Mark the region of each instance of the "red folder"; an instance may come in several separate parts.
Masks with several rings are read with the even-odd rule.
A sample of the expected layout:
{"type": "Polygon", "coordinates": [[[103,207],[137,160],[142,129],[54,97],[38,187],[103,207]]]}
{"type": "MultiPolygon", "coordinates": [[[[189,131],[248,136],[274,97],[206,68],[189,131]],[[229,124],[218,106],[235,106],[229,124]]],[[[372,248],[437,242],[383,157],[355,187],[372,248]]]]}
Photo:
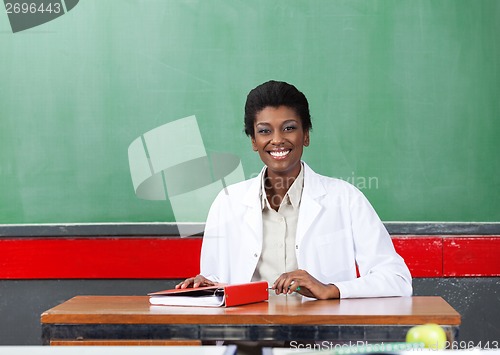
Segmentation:
{"type": "Polygon", "coordinates": [[[180,289],[173,289],[150,293],[150,304],[155,305],[182,306],[228,307],[264,301],[268,300],[268,283],[265,281],[240,284],[212,286],[204,287],[180,289]]]}

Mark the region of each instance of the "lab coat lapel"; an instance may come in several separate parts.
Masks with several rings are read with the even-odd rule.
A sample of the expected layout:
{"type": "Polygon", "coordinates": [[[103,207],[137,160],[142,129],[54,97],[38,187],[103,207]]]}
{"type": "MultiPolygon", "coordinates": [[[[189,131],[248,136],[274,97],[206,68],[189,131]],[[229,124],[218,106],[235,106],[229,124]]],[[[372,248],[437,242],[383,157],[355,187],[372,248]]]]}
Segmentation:
{"type": "Polygon", "coordinates": [[[299,245],[306,234],[315,221],[322,209],[321,204],[316,200],[321,196],[326,195],[326,190],[315,172],[307,166],[304,162],[304,186],[302,194],[296,234],[296,244],[299,245]]]}
{"type": "Polygon", "coordinates": [[[260,249],[262,245],[263,232],[262,227],[262,210],[260,198],[261,179],[262,171],[260,175],[253,180],[251,185],[249,186],[248,190],[243,199],[242,202],[247,208],[244,216],[245,228],[242,228],[243,231],[249,231],[249,233],[258,244],[260,249]]]}

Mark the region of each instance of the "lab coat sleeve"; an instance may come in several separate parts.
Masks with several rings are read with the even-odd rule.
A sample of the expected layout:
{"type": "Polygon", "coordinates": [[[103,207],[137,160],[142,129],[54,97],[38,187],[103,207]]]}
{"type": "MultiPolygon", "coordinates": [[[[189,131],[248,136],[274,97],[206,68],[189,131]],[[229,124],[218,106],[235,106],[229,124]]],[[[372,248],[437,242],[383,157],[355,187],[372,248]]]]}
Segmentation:
{"type": "Polygon", "coordinates": [[[412,296],[412,282],[410,272],[403,259],[396,253],[390,236],[372,206],[360,191],[352,187],[349,204],[350,209],[353,239],[356,259],[360,277],[352,280],[334,283],[340,290],[341,298],[379,297],[398,296],[412,296]]]}
{"type": "Polygon", "coordinates": [[[223,207],[226,199],[222,191],[220,192],[210,208],[206,222],[202,245],[200,261],[200,274],[215,282],[227,282],[227,277],[226,273],[228,260],[227,255],[228,252],[225,238],[226,234],[225,230],[226,226],[223,218],[223,207]]]}

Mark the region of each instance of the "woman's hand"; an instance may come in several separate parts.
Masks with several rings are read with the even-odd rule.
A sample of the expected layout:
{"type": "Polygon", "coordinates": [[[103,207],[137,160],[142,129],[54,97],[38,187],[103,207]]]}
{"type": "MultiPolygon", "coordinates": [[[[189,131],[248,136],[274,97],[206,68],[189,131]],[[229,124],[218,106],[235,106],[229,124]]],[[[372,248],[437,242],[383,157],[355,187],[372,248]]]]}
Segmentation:
{"type": "Polygon", "coordinates": [[[334,284],[323,284],[312,276],[305,270],[296,270],[294,271],[282,274],[274,283],[272,287],[277,295],[282,293],[285,294],[289,294],[296,292],[304,296],[319,299],[329,299],[340,298],[340,291],[334,284]]]}
{"type": "Polygon", "coordinates": [[[181,282],[174,287],[177,289],[183,289],[191,287],[194,288],[208,286],[214,286],[217,284],[212,281],[206,278],[202,275],[197,275],[197,276],[189,278],[182,282],[181,282]]]}

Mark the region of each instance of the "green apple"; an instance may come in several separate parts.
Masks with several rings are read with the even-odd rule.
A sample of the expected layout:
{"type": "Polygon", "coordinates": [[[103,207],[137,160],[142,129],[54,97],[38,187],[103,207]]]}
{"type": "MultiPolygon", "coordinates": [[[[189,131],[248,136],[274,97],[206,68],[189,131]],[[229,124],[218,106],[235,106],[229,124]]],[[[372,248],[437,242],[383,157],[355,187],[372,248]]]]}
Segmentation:
{"type": "Polygon", "coordinates": [[[415,326],[409,329],[406,336],[406,342],[413,343],[423,343],[425,347],[434,350],[441,350],[445,348],[447,339],[446,334],[442,327],[436,324],[426,324],[415,326]]]}

